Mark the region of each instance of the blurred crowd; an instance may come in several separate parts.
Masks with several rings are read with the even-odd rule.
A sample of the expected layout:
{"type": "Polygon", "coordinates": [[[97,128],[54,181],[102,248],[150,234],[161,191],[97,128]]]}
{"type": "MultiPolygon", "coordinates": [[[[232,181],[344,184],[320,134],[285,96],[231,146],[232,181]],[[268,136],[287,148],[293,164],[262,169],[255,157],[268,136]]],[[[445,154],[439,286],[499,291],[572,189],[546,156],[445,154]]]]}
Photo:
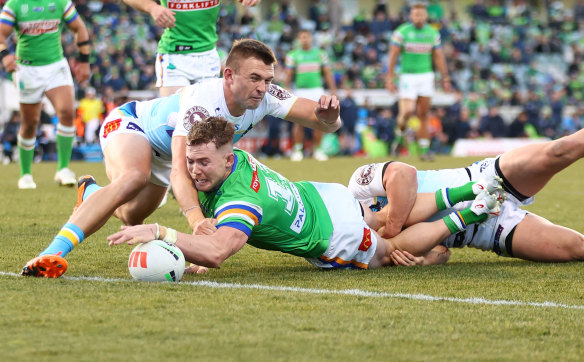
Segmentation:
{"type": "MultiPolygon", "coordinates": [[[[429,22],[440,31],[456,100],[452,105],[433,109],[434,151],[443,152],[458,138],[491,137],[529,137],[542,136],[555,138],[582,128],[584,113],[584,67],[584,1],[575,1],[575,5],[568,7],[561,1],[546,2],[545,8],[535,7],[527,0],[478,0],[461,14],[444,8],[441,1],[428,1],[429,22]],[[517,111],[502,115],[501,110],[510,107],[517,111]]],[[[408,19],[408,0],[396,11],[391,12],[386,0],[379,0],[371,13],[359,12],[348,25],[335,26],[327,0],[313,0],[307,14],[299,14],[291,0],[271,1],[264,19],[259,17],[257,9],[242,9],[235,5],[235,0],[224,0],[217,28],[219,36],[218,48],[221,54],[227,54],[234,39],[250,37],[264,41],[274,49],[280,63],[276,70],[276,82],[283,82],[285,76],[283,67],[285,54],[295,46],[296,33],[302,28],[312,29],[316,46],[328,51],[338,90],[384,88],[391,32],[408,19]]],[[[116,0],[74,0],[88,28],[92,44],[90,92],[78,91],[78,99],[90,98],[96,100],[80,107],[79,120],[81,127],[96,117],[100,118],[124,98],[115,96],[131,90],[156,90],[154,64],[158,40],[163,30],[155,25],[149,15],[138,12],[116,0]]],[[[349,95],[343,102],[345,127],[339,138],[342,144],[339,152],[352,153],[362,151],[354,135],[367,126],[374,131],[377,139],[391,143],[397,110],[356,104],[349,95]]],[[[63,32],[64,51],[70,60],[75,58],[76,50],[72,32],[63,32]]],[[[279,125],[274,122],[272,137],[278,137],[279,125]]],[[[82,139],[90,143],[96,141],[92,134],[88,139],[83,133],[82,139]]]]}

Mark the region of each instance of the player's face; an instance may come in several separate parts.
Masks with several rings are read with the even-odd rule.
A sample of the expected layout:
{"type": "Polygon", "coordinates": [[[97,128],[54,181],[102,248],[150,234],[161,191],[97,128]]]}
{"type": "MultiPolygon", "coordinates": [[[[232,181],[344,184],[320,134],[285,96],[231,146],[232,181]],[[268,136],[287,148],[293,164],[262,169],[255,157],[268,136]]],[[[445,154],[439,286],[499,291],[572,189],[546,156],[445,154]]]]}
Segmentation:
{"type": "Polygon", "coordinates": [[[312,36],[310,32],[304,32],[306,31],[299,33],[298,38],[299,42],[303,50],[310,50],[312,47],[312,36]]]}
{"type": "Polygon", "coordinates": [[[229,173],[233,164],[233,158],[232,147],[226,145],[217,149],[214,143],[211,142],[206,144],[187,146],[186,156],[187,162],[187,168],[190,175],[197,190],[205,192],[218,188],[225,179],[229,173]]]}
{"type": "Polygon", "coordinates": [[[264,64],[261,60],[254,58],[249,58],[242,62],[237,72],[233,76],[233,83],[232,87],[234,100],[238,106],[243,109],[256,109],[262,101],[274,77],[274,66],[264,64]]]}
{"type": "Polygon", "coordinates": [[[422,28],[425,24],[428,16],[427,11],[425,8],[413,8],[410,13],[410,17],[413,24],[418,28],[422,28]]]}

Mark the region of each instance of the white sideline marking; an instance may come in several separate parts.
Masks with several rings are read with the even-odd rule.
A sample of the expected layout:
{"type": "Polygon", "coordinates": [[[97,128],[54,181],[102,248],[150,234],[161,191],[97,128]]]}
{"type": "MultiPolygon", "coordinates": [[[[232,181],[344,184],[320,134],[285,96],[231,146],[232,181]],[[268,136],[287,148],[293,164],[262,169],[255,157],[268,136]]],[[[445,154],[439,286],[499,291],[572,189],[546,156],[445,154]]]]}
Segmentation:
{"type": "MultiPolygon", "coordinates": [[[[252,284],[228,283],[221,283],[210,281],[193,281],[191,282],[180,282],[179,284],[213,288],[236,289],[250,289],[311,294],[324,294],[356,296],[378,298],[393,298],[432,302],[441,301],[456,303],[471,304],[494,305],[524,306],[548,308],[552,308],[575,309],[584,310],[584,305],[574,305],[562,304],[548,301],[542,302],[530,302],[514,300],[492,300],[481,298],[466,298],[444,297],[421,294],[394,293],[367,291],[358,289],[347,289],[343,290],[306,288],[252,284]]],[[[134,282],[130,279],[91,277],[74,277],[64,276],[59,279],[78,281],[91,281],[116,283],[121,282],[134,282]]],[[[4,272],[0,271],[0,275],[20,277],[18,273],[4,272]]]]}

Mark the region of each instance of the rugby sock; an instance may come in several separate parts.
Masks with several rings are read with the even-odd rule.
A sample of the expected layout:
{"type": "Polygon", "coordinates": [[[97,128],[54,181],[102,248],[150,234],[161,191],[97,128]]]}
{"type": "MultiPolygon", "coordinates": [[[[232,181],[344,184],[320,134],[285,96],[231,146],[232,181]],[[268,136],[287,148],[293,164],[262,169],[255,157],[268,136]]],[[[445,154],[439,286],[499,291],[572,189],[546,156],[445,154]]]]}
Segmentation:
{"type": "Polygon", "coordinates": [[[20,174],[21,177],[27,174],[31,174],[31,169],[34,157],[34,151],[36,142],[36,138],[28,139],[23,139],[19,133],[17,139],[18,148],[19,152],[20,174]]]}
{"type": "Polygon", "coordinates": [[[59,123],[57,126],[57,140],[58,162],[58,170],[68,167],[70,162],[75,134],[76,130],[75,126],[65,126],[59,123]]]}
{"type": "Polygon", "coordinates": [[[66,223],[48,247],[42,252],[38,255],[60,255],[61,257],[65,257],[76,246],[84,240],[84,234],[82,230],[74,224],[70,223],[66,223]]]}
{"type": "Polygon", "coordinates": [[[303,144],[301,143],[296,143],[298,144],[294,144],[293,149],[293,151],[302,152],[303,150],[303,144]]]}
{"type": "Polygon", "coordinates": [[[431,142],[429,139],[419,139],[418,142],[421,154],[425,155],[426,154],[428,153],[431,142]]]}
{"type": "Polygon", "coordinates": [[[102,187],[94,183],[94,184],[87,185],[83,193],[82,200],[83,201],[84,201],[92,194],[102,188],[102,187]]]}
{"type": "Polygon", "coordinates": [[[476,182],[469,182],[461,186],[452,188],[443,188],[436,191],[435,196],[437,206],[439,210],[444,210],[451,207],[457,203],[463,201],[467,201],[474,200],[476,196],[473,191],[472,187],[476,182]]]}
{"type": "Polygon", "coordinates": [[[488,214],[484,214],[478,215],[471,211],[469,208],[459,211],[453,212],[443,218],[444,221],[450,232],[453,234],[460,232],[466,229],[467,225],[484,221],[488,218],[488,214]]]}

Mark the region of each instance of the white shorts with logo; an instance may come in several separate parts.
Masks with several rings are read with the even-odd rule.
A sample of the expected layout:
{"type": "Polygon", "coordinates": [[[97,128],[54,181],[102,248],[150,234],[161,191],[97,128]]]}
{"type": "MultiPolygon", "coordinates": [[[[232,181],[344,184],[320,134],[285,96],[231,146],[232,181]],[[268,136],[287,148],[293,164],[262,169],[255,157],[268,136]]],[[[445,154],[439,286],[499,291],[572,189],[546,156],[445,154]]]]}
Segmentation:
{"type": "Polygon", "coordinates": [[[220,76],[221,64],[219,56],[216,48],[208,51],[200,53],[176,54],[157,54],[155,68],[157,78],[156,87],[171,87],[186,86],[206,78],[215,78],[220,76]]]}
{"type": "MultiPolygon", "coordinates": [[[[110,112],[104,121],[99,132],[100,145],[103,152],[109,143],[119,134],[134,134],[142,136],[148,141],[147,137],[143,130],[144,128],[139,118],[127,114],[116,108],[110,112]]],[[[172,166],[172,161],[161,158],[156,151],[152,149],[150,182],[158,186],[167,187],[170,185],[170,174],[172,166]]]]}
{"type": "Polygon", "coordinates": [[[324,88],[320,87],[316,88],[301,88],[297,89],[294,91],[294,95],[298,97],[306,98],[314,101],[317,102],[319,101],[321,96],[325,94],[324,92],[324,88]]]}
{"type": "Polygon", "coordinates": [[[322,256],[318,258],[306,258],[311,264],[321,268],[340,268],[367,269],[369,264],[375,253],[378,241],[374,233],[367,225],[364,220],[359,202],[354,198],[346,187],[340,184],[318,183],[313,182],[327,208],[333,227],[333,232],[329,241],[329,246],[322,256]]]}
{"type": "Polygon", "coordinates": [[[433,71],[432,73],[408,74],[401,74],[399,82],[399,99],[408,99],[415,100],[419,97],[433,97],[435,93],[434,77],[435,78],[433,71]]]}
{"type": "Polygon", "coordinates": [[[38,66],[18,64],[17,70],[13,73],[13,81],[19,92],[20,99],[19,102],[25,104],[35,104],[40,103],[46,91],[62,86],[72,86],[74,85],[71,73],[67,60],[64,58],[52,64],[38,66]]]}

